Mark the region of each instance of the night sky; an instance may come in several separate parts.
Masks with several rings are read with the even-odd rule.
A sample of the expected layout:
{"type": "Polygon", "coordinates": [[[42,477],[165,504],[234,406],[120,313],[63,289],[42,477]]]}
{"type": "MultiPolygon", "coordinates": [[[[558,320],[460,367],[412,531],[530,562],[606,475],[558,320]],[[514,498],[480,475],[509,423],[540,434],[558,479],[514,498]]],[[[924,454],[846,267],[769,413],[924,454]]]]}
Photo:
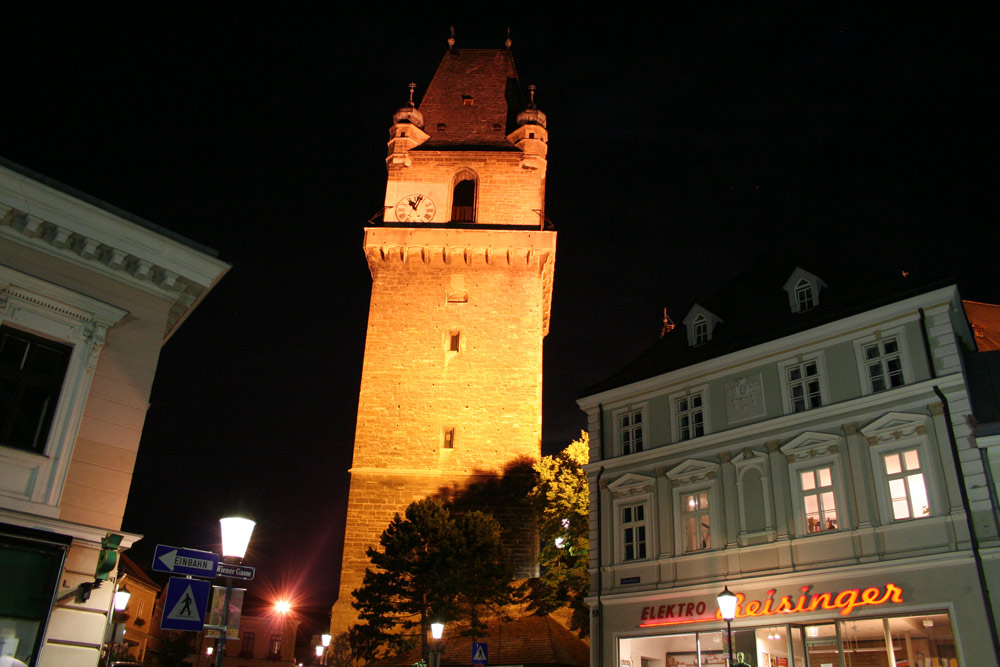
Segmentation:
{"type": "Polygon", "coordinates": [[[981,205],[996,121],[985,117],[996,76],[981,16],[880,13],[857,6],[818,13],[723,11],[667,16],[595,16],[591,22],[540,21],[531,13],[498,12],[486,22],[398,9],[378,19],[345,18],[339,11],[281,3],[266,12],[115,7],[108,15],[50,8],[4,10],[0,35],[0,155],[218,250],[234,267],[163,349],[122,529],[146,535],[130,554],[143,563],[157,543],[215,550],[218,517],[242,508],[259,521],[246,563],[259,567],[251,591],[266,599],[288,592],[305,618],[322,618],[335,598],[370,285],[361,245],[363,225],[383,206],[385,144],[392,113],[406,102],[410,80],[421,96],[445,50],[448,26],[455,23],[459,48],[501,48],[509,24],[521,83],[534,83],[550,134],[546,213],[559,232],[552,324],[545,348],[544,447],[547,454],[563,447],[585,424],[574,398],[581,390],[615,371],[657,339],[664,306],[678,324],[695,299],[704,299],[768,250],[809,251],[852,268],[951,274],[967,299],[1000,302],[993,264],[997,239],[995,209],[981,205]]]}

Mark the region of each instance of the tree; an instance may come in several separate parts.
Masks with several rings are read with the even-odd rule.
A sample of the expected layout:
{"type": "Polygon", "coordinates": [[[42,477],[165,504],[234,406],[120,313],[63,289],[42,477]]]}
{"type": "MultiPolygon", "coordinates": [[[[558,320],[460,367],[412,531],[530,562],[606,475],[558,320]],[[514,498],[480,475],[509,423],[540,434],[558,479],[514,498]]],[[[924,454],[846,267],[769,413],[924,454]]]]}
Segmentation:
{"type": "Polygon", "coordinates": [[[432,619],[446,622],[468,618],[471,631],[484,632],[482,613],[505,603],[510,599],[509,585],[512,569],[503,551],[499,524],[490,516],[474,510],[455,518],[443,501],[429,498],[412,503],[405,511],[405,516],[396,515],[380,538],[380,549],[368,548],[367,554],[373,566],[366,571],[361,587],[353,592],[355,606],[363,623],[352,629],[352,647],[356,634],[369,638],[372,644],[395,654],[413,646],[419,636],[423,656],[427,654],[427,633],[432,619]]]}
{"type": "Polygon", "coordinates": [[[539,562],[541,573],[539,579],[529,583],[528,595],[532,608],[541,613],[548,613],[568,603],[572,613],[571,628],[586,636],[589,632],[589,611],[584,601],[589,591],[588,559],[589,555],[588,523],[589,519],[589,484],[583,467],[589,460],[589,438],[587,432],[581,432],[580,438],[572,442],[560,453],[542,458],[534,467],[538,481],[529,495],[539,514],[540,555],[539,562]]]}

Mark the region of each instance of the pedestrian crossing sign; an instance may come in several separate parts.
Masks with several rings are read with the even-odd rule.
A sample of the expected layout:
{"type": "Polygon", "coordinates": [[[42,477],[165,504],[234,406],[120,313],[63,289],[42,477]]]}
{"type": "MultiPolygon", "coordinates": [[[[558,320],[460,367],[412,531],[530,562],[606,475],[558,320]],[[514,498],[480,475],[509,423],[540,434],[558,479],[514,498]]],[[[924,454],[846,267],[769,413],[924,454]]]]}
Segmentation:
{"type": "Polygon", "coordinates": [[[164,612],[161,621],[161,630],[171,630],[201,631],[203,627],[209,592],[211,585],[209,581],[184,578],[172,577],[168,583],[165,599],[164,612]]]}
{"type": "Polygon", "coordinates": [[[486,665],[488,662],[488,647],[486,643],[473,643],[472,656],[471,663],[479,665],[486,665]]]}

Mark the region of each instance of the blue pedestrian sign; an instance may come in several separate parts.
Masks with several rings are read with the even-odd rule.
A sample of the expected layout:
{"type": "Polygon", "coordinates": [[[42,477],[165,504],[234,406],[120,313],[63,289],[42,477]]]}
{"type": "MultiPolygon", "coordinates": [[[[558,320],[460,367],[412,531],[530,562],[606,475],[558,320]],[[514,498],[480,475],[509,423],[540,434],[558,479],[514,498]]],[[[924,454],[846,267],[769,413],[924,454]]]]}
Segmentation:
{"type": "Polygon", "coordinates": [[[485,666],[488,662],[488,647],[486,643],[482,643],[474,642],[472,650],[472,658],[471,663],[485,666]]]}
{"type": "Polygon", "coordinates": [[[211,552],[182,548],[165,545],[157,545],[154,555],[152,565],[153,570],[175,574],[214,578],[218,568],[219,556],[211,552]]]}
{"type": "Polygon", "coordinates": [[[202,580],[172,577],[168,583],[161,623],[161,630],[201,631],[204,625],[205,613],[207,609],[211,582],[202,580]]]}

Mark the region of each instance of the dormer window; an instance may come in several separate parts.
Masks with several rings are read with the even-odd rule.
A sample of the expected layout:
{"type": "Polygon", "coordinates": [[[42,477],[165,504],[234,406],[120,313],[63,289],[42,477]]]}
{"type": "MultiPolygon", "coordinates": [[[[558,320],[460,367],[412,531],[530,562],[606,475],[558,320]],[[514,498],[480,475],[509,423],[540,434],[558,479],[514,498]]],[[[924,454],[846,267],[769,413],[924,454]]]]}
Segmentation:
{"type": "Polygon", "coordinates": [[[702,306],[695,304],[683,321],[687,330],[688,344],[693,347],[702,345],[712,340],[714,329],[722,320],[702,306]]]}
{"type": "Polygon", "coordinates": [[[788,296],[789,305],[793,313],[802,313],[810,310],[819,305],[820,290],[827,286],[819,277],[801,268],[797,267],[785,283],[783,287],[788,296]]]}
{"type": "Polygon", "coordinates": [[[815,303],[813,295],[813,291],[812,284],[803,277],[796,285],[795,290],[798,312],[803,312],[814,307],[815,303]]]}
{"type": "Polygon", "coordinates": [[[703,344],[709,340],[708,325],[707,319],[703,315],[699,315],[694,321],[693,326],[693,345],[699,345],[703,344]]]}

